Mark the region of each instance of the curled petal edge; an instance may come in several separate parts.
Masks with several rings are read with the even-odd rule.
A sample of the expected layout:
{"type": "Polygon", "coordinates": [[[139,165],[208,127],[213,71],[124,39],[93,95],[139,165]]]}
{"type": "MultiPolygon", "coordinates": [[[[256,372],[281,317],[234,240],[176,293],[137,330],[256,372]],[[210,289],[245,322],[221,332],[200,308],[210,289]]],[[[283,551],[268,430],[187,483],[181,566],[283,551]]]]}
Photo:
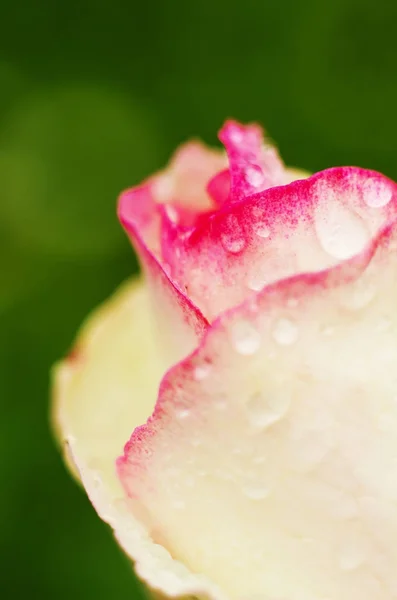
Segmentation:
{"type": "Polygon", "coordinates": [[[115,461],[134,423],[141,424],[152,411],[161,377],[165,368],[161,358],[157,353],[157,341],[151,326],[147,292],[142,282],[130,281],[123,284],[119,290],[86,321],[69,356],[54,366],[52,374],[53,401],[52,420],[54,432],[63,452],[65,461],[72,474],[85,489],[90,500],[101,519],[111,527],[117,541],[134,563],[136,574],[160,597],[181,597],[193,595],[214,600],[225,600],[219,588],[205,578],[191,572],[168,553],[166,549],[154,541],[140,519],[131,511],[116,473],[115,461]],[[132,338],[138,333],[140,341],[139,348],[132,338]]]}

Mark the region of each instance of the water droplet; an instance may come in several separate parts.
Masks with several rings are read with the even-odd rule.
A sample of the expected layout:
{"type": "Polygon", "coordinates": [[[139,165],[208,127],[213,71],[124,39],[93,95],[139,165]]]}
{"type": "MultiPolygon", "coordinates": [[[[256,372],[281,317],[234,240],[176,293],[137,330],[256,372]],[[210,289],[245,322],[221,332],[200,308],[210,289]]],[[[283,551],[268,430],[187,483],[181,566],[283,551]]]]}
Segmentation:
{"type": "Polygon", "coordinates": [[[362,277],[346,289],[342,289],[340,301],[343,306],[351,310],[358,310],[366,306],[374,299],[376,291],[374,284],[364,280],[362,277]]]}
{"type": "Polygon", "coordinates": [[[285,318],[280,318],[276,323],[273,329],[273,337],[275,341],[279,344],[284,345],[291,345],[297,340],[298,336],[298,329],[295,323],[289,319],[285,318]]]}
{"type": "Polygon", "coordinates": [[[332,336],[334,332],[334,328],[331,326],[325,326],[321,329],[321,333],[326,336],[332,336]]]}
{"type": "Polygon", "coordinates": [[[264,182],[265,178],[264,174],[262,170],[258,165],[252,164],[246,168],[245,175],[247,183],[253,187],[256,188],[260,187],[264,182]]]}
{"type": "Polygon", "coordinates": [[[244,485],[243,489],[243,493],[249,498],[253,500],[261,500],[265,498],[269,495],[270,491],[268,487],[263,483],[254,481],[244,485]]]}
{"type": "Polygon", "coordinates": [[[295,308],[298,306],[299,302],[300,301],[296,298],[294,297],[290,297],[287,299],[287,303],[286,303],[289,308],[295,308]]]}
{"type": "Polygon", "coordinates": [[[254,233],[258,236],[262,238],[267,238],[269,237],[271,232],[267,225],[264,221],[258,220],[252,226],[254,233]]]}
{"type": "Polygon", "coordinates": [[[247,279],[247,287],[253,291],[259,291],[265,287],[268,282],[268,274],[263,271],[263,265],[262,267],[259,265],[252,269],[251,270],[247,279]]]}
{"type": "Polygon", "coordinates": [[[348,520],[356,518],[358,513],[358,508],[356,500],[351,496],[345,493],[341,493],[338,498],[336,502],[334,502],[331,508],[331,514],[338,519],[344,520],[348,520]]]}
{"type": "Polygon", "coordinates": [[[231,126],[229,130],[229,135],[230,139],[233,143],[237,145],[241,143],[243,140],[243,136],[244,138],[242,131],[235,127],[231,128],[231,126]]]}
{"type": "Polygon", "coordinates": [[[167,468],[166,472],[167,476],[167,478],[177,478],[179,477],[181,473],[181,469],[177,467],[172,466],[168,468],[167,468]]]}
{"type": "Polygon", "coordinates": [[[93,484],[95,488],[101,488],[102,486],[102,479],[99,473],[94,473],[92,478],[93,484]]]}
{"type": "Polygon", "coordinates": [[[256,429],[261,430],[280,420],[287,412],[289,408],[291,399],[287,392],[274,394],[270,392],[259,392],[253,395],[248,401],[246,405],[247,414],[250,425],[256,429]]]}
{"type": "Polygon", "coordinates": [[[357,569],[363,562],[365,558],[365,552],[358,539],[357,542],[348,544],[340,553],[339,558],[339,565],[341,569],[345,571],[349,571],[357,569]]]}
{"type": "Polygon", "coordinates": [[[202,442],[201,438],[197,437],[192,437],[190,440],[191,445],[194,447],[199,447],[202,443],[202,442]]]}
{"type": "Polygon", "coordinates": [[[183,409],[179,409],[176,414],[177,418],[183,420],[190,416],[190,411],[189,409],[181,408],[183,409]]]}
{"type": "Polygon", "coordinates": [[[174,509],[178,510],[182,510],[184,509],[186,505],[184,501],[180,499],[177,499],[173,501],[172,505],[174,509]]]}
{"type": "Polygon", "coordinates": [[[239,223],[237,217],[233,215],[229,215],[224,224],[224,228],[221,234],[221,242],[224,248],[228,252],[236,254],[240,252],[244,249],[246,244],[246,240],[244,236],[239,223]]]}
{"type": "Polygon", "coordinates": [[[128,507],[128,503],[126,498],[122,497],[118,497],[118,498],[113,499],[111,504],[114,509],[117,513],[124,513],[127,511],[128,507]]]}
{"type": "Polygon", "coordinates": [[[213,401],[213,405],[215,409],[222,411],[223,410],[227,407],[227,400],[224,398],[218,398],[213,401]]]}
{"type": "Polygon", "coordinates": [[[252,462],[256,465],[265,463],[268,459],[268,457],[264,455],[258,455],[253,457],[252,462]]]}
{"type": "Polygon", "coordinates": [[[380,208],[385,206],[391,201],[392,197],[392,191],[389,185],[385,182],[378,179],[368,179],[363,185],[363,197],[365,202],[369,207],[376,208],[380,208]]]}
{"type": "Polygon", "coordinates": [[[194,377],[197,381],[201,381],[208,377],[209,374],[211,370],[211,366],[209,364],[203,363],[205,364],[198,365],[195,367],[194,372],[194,377]]]}
{"type": "Polygon", "coordinates": [[[363,220],[351,210],[336,201],[331,199],[327,207],[321,206],[317,211],[315,218],[315,226],[317,235],[322,248],[331,256],[339,260],[347,259],[362,251],[370,238],[369,233],[363,220]]]}
{"type": "Polygon", "coordinates": [[[232,323],[231,330],[232,343],[237,352],[243,355],[253,355],[259,350],[261,343],[261,337],[259,331],[248,321],[239,320],[232,323]]]}
{"type": "Polygon", "coordinates": [[[376,331],[381,332],[385,332],[390,329],[391,325],[391,319],[387,317],[382,317],[378,323],[376,327],[376,331]]]}

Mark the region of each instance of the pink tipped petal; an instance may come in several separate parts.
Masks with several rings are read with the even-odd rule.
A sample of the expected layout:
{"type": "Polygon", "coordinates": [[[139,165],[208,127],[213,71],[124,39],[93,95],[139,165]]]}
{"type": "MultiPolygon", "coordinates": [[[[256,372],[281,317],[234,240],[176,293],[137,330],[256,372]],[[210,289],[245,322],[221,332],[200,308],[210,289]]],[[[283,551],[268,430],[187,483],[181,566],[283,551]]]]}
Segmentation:
{"type": "Polygon", "coordinates": [[[229,165],[231,177],[231,189],[230,200],[236,201],[273,186],[285,184],[285,168],[275,148],[264,143],[262,128],[258,125],[254,124],[244,126],[234,121],[227,121],[220,132],[219,138],[226,148],[229,159],[229,165]]]}
{"type": "MultiPolygon", "coordinates": [[[[144,510],[145,522],[153,536],[194,572],[205,573],[231,598],[334,598],[340,600],[387,600],[396,596],[397,532],[397,278],[397,226],[395,221],[374,236],[372,243],[360,254],[322,273],[300,275],[266,288],[255,297],[220,317],[209,329],[197,351],[175,367],[163,379],[155,412],[145,425],[136,429],[118,462],[119,476],[136,510],[144,510]]],[[[380,210],[388,194],[385,181],[374,177],[368,185],[373,211],[380,210]]],[[[357,216],[366,196],[357,195],[357,216]]]]}
{"type": "Polygon", "coordinates": [[[129,190],[123,193],[119,201],[119,217],[138,253],[151,291],[151,299],[154,310],[154,316],[157,322],[159,334],[159,340],[168,358],[172,360],[178,360],[192,350],[202,336],[208,324],[201,312],[173,281],[169,277],[166,264],[161,260],[160,250],[158,246],[160,237],[159,230],[161,222],[159,206],[155,204],[150,184],[142,187],[129,190]]]}
{"type": "Polygon", "coordinates": [[[172,278],[189,296],[210,322],[223,311],[238,304],[273,282],[296,274],[323,270],[360,252],[369,242],[397,213],[397,185],[377,172],[350,167],[327,169],[307,179],[296,180],[288,185],[271,188],[251,196],[244,201],[227,204],[217,212],[203,214],[195,227],[184,229],[167,219],[163,220],[161,228],[163,257],[169,265],[172,278]]]}
{"type": "Polygon", "coordinates": [[[164,341],[165,350],[177,360],[190,351],[201,337],[208,324],[200,310],[185,293],[185,288],[170,278],[170,266],[162,253],[161,244],[161,231],[164,215],[174,224],[187,226],[196,223],[202,213],[212,208],[212,201],[206,190],[207,184],[217,172],[226,167],[226,156],[221,152],[208,149],[198,142],[192,142],[180,148],[175,155],[169,167],[140,186],[126,191],[120,197],[118,211],[120,220],[138,253],[150,286],[160,333],[164,341]]]}
{"type": "MultiPolygon", "coordinates": [[[[157,308],[166,307],[167,319],[161,310],[157,310],[166,340],[170,337],[164,325],[182,323],[181,333],[175,339],[187,341],[180,348],[177,340],[175,359],[192,349],[212,319],[222,310],[245,297],[261,283],[255,275],[248,282],[248,292],[240,280],[246,259],[253,252],[258,260],[264,253],[259,239],[259,255],[257,251],[258,239],[252,244],[248,243],[249,232],[245,231],[255,217],[237,206],[235,200],[239,195],[251,194],[248,202],[257,197],[254,193],[276,183],[289,182],[295,174],[284,168],[273,149],[264,147],[260,128],[256,125],[244,126],[231,122],[225,125],[220,136],[227,148],[231,168],[225,169],[228,160],[223,153],[207,149],[198,142],[193,142],[181,147],[166,170],[151,178],[145,183],[122,194],[119,205],[120,219],[137,250],[154,292],[157,308]],[[244,185],[236,195],[236,185],[253,171],[253,161],[257,161],[267,174],[264,185],[244,185]],[[225,286],[219,292],[213,283],[225,286]],[[214,275],[214,269],[217,273],[213,281],[208,280],[214,275]],[[229,287],[235,288],[229,295],[229,287]]],[[[265,236],[259,225],[256,231],[260,238],[265,236]]],[[[276,259],[283,261],[283,256],[276,259]]]]}

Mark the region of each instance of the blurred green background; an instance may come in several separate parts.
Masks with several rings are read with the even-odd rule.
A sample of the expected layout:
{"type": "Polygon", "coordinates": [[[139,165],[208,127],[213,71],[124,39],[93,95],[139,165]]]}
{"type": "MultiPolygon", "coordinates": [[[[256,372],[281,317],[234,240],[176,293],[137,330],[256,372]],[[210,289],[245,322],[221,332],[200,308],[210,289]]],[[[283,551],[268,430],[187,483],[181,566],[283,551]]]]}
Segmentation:
{"type": "Polygon", "coordinates": [[[290,0],[198,1],[70,0],[66,2],[21,0],[2,4],[0,30],[0,382],[1,420],[0,484],[1,598],[37,597],[41,599],[142,597],[142,591],[130,572],[130,567],[82,493],[66,473],[48,430],[48,374],[50,365],[66,351],[83,317],[138,267],[114,214],[117,193],[162,166],[177,144],[193,135],[215,144],[216,133],[225,117],[262,121],[289,164],[315,170],[339,164],[355,164],[380,170],[397,179],[397,40],[397,2],[364,0],[290,0]]]}

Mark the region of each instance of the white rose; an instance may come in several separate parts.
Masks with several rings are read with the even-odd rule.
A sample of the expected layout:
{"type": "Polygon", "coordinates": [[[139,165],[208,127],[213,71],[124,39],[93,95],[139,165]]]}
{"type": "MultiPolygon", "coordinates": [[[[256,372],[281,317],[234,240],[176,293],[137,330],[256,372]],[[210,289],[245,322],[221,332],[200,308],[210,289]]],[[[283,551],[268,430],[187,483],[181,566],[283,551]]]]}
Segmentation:
{"type": "Polygon", "coordinates": [[[119,215],[140,256],[146,279],[126,284],[84,327],[73,352],[55,370],[55,423],[71,467],[80,479],[100,517],[110,524],[119,543],[133,560],[138,574],[151,588],[169,596],[195,595],[212,599],[327,600],[390,600],[397,597],[397,185],[378,173],[351,167],[329,169],[308,178],[285,168],[273,147],[263,144],[259,127],[228,122],[220,133],[229,157],[192,142],[181,149],[167,170],[120,196],[119,215]]]}

